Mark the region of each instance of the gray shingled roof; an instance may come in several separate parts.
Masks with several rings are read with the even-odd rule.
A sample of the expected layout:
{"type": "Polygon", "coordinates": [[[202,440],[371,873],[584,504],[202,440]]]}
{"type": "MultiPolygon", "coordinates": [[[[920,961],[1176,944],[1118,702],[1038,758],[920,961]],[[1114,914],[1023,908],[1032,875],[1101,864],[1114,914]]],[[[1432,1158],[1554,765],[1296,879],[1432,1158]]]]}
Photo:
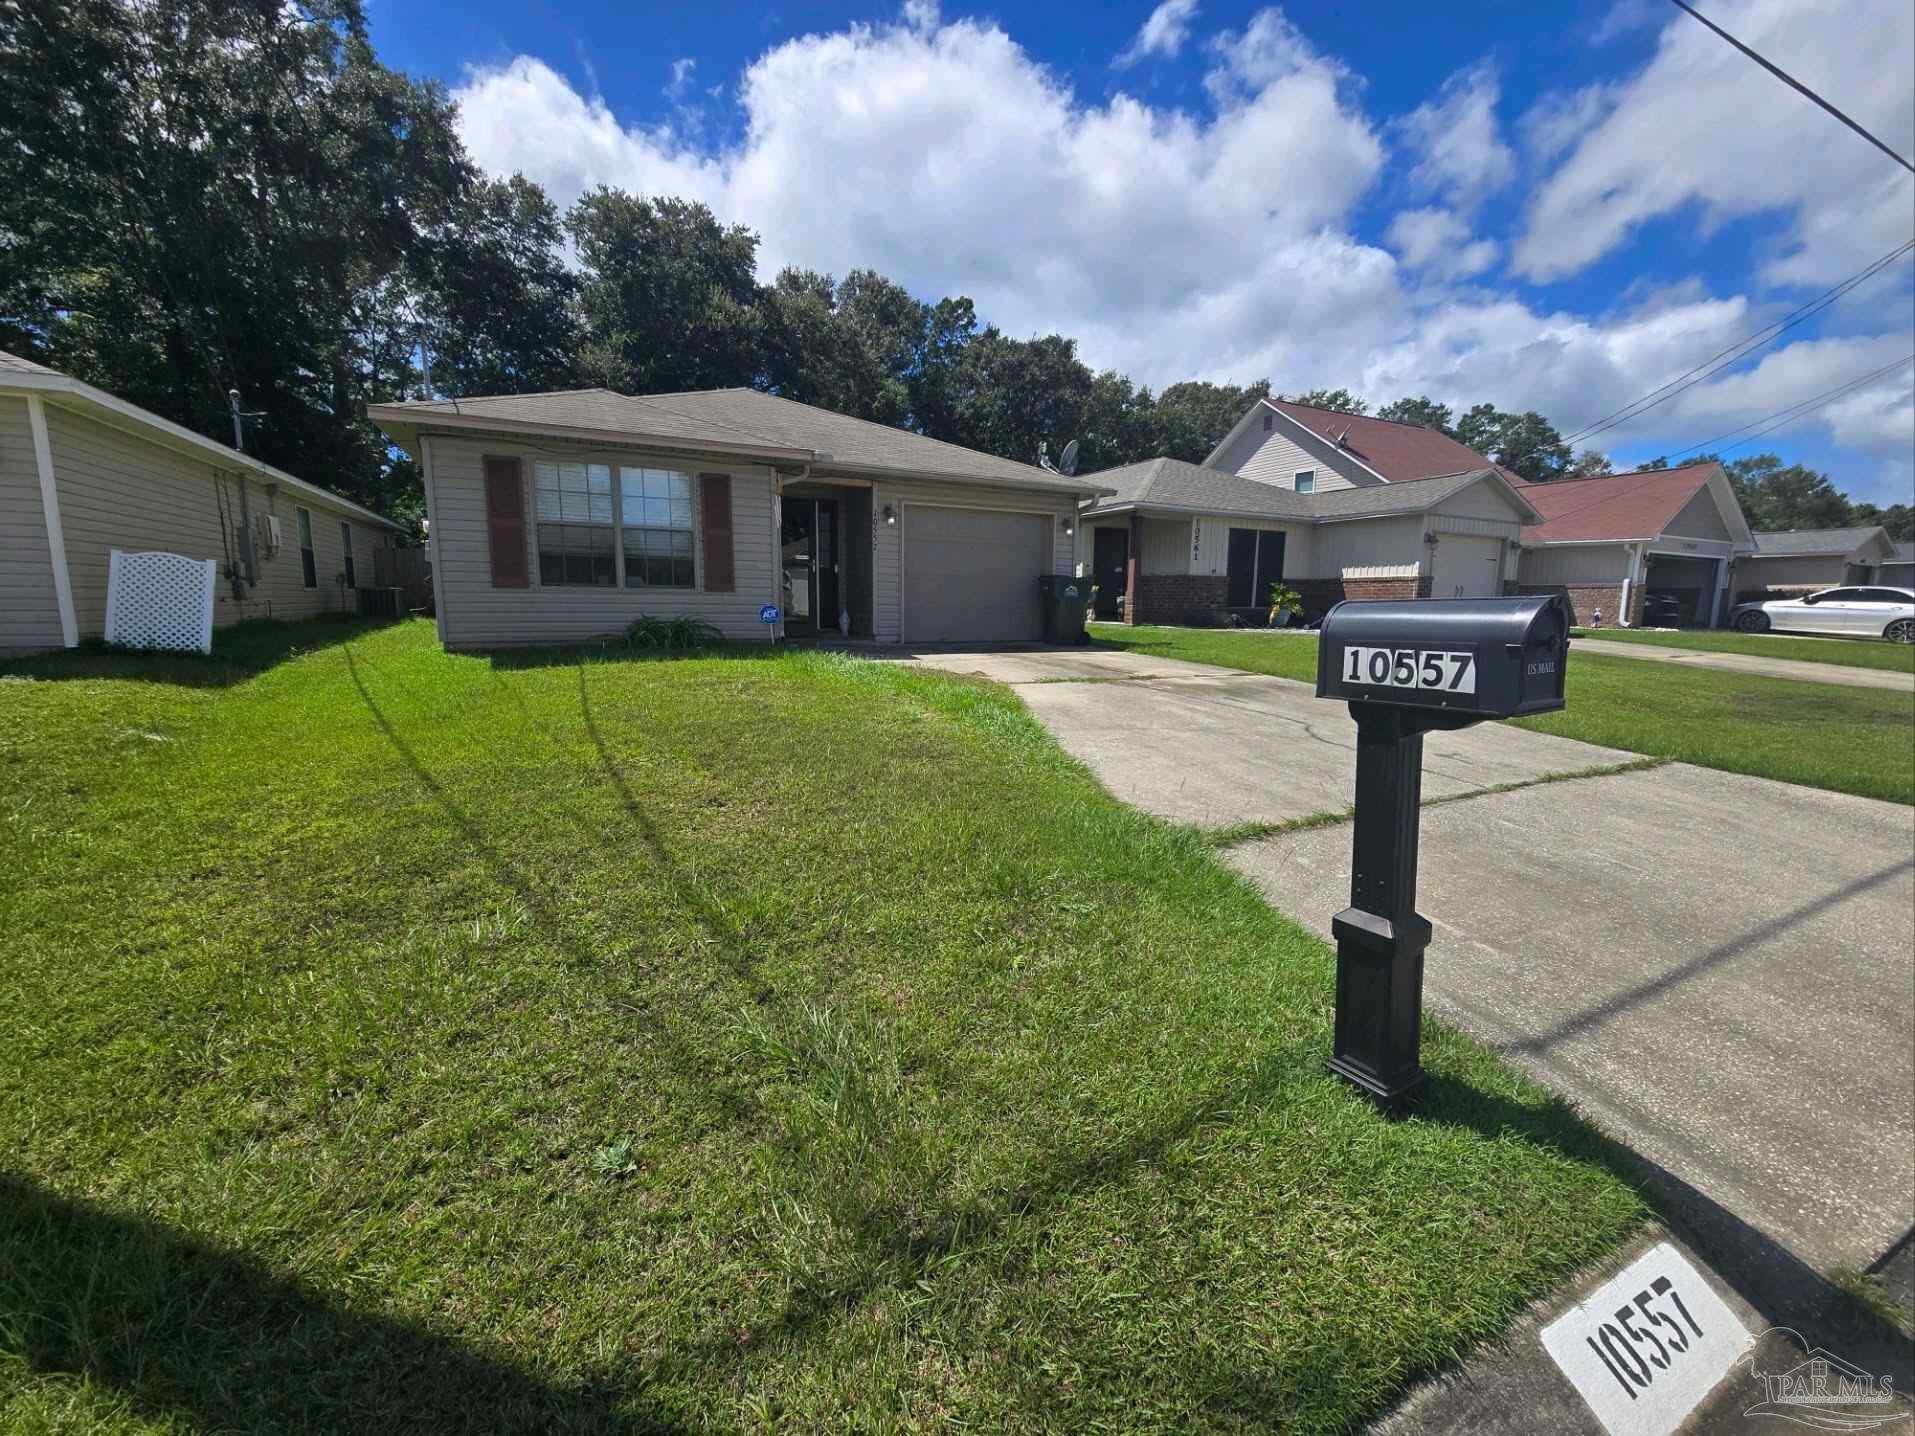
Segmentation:
{"type": "Polygon", "coordinates": [[[434,415],[563,431],[576,430],[701,446],[717,451],[763,449],[787,451],[807,460],[814,454],[829,453],[830,460],[817,460],[820,473],[873,471],[964,480],[1054,492],[1093,493],[1101,486],[1097,481],[1070,477],[926,437],[889,425],[858,419],[744,387],[643,396],[625,396],[603,389],[374,405],[367,410],[374,421],[429,426],[434,415]]]}
{"type": "Polygon", "coordinates": [[[0,351],[0,371],[8,371],[53,374],[58,372],[44,365],[4,351],[0,351]]]}
{"type": "Polygon", "coordinates": [[[1495,471],[1478,469],[1448,475],[1307,494],[1248,479],[1215,469],[1165,457],[1090,475],[1090,481],[1118,490],[1115,497],[1099,501],[1086,512],[1091,515],[1117,507],[1136,506],[1258,518],[1319,522],[1425,511],[1495,471]]]}
{"type": "Polygon", "coordinates": [[[1763,556],[1813,555],[1851,552],[1881,531],[1878,525],[1856,527],[1816,530],[1803,530],[1755,533],[1756,552],[1763,556]]]}

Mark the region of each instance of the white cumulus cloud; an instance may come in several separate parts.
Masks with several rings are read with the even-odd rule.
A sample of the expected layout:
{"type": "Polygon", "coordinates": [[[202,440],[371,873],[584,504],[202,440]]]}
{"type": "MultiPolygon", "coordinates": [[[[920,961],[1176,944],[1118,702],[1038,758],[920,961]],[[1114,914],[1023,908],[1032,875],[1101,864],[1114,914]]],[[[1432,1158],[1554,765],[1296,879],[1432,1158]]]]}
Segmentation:
{"type": "Polygon", "coordinates": [[[1189,34],[1191,25],[1198,8],[1197,0],[1163,0],[1150,14],[1129,45],[1113,62],[1114,68],[1126,68],[1152,56],[1174,58],[1181,50],[1189,34]]]}
{"type": "MultiPolygon", "coordinates": [[[[1776,212],[1790,218],[1791,231],[1766,268],[1770,281],[1824,285],[1851,273],[1908,237],[1915,178],[1687,16],[1675,12],[1662,29],[1655,56],[1638,74],[1600,95],[1551,99],[1533,128],[1562,156],[1529,205],[1513,258],[1520,272],[1540,281],[1572,275],[1610,252],[1647,221],[1690,212],[1705,229],[1745,216],[1776,212]]],[[[1915,146],[1915,9],[1904,0],[1829,0],[1810,6],[1791,0],[1736,0],[1711,7],[1712,20],[1836,103],[1904,155],[1915,146]]]]}

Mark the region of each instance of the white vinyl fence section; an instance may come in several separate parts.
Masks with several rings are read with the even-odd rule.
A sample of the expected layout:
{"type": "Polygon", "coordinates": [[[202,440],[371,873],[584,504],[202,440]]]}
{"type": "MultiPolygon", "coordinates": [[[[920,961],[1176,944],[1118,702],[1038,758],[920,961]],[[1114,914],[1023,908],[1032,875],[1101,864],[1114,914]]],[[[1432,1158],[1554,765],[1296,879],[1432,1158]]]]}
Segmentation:
{"type": "Polygon", "coordinates": [[[130,647],[211,652],[217,563],[166,552],[127,552],[115,549],[110,552],[104,636],[107,642],[130,647]]]}

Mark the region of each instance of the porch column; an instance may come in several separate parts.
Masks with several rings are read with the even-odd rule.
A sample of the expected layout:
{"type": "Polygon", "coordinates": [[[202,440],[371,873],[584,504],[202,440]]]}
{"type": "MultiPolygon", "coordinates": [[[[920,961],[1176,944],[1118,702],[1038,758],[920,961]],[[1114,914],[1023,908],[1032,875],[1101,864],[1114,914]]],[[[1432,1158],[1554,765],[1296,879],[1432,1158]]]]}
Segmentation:
{"type": "Polygon", "coordinates": [[[1137,613],[1140,583],[1142,575],[1143,517],[1134,511],[1129,518],[1129,535],[1127,547],[1126,591],[1124,611],[1124,620],[1127,625],[1134,625],[1138,622],[1137,613]]]}

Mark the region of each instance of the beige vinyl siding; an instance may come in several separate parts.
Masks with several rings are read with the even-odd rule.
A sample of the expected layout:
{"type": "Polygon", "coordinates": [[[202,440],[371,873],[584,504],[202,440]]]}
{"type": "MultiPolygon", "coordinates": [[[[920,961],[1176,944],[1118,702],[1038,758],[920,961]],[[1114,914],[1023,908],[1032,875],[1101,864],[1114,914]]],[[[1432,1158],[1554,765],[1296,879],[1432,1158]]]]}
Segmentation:
{"type": "Polygon", "coordinates": [[[702,504],[694,497],[695,587],[688,589],[541,585],[539,577],[532,463],[541,458],[699,473],[717,469],[637,451],[500,438],[491,441],[437,433],[430,438],[436,597],[445,645],[453,650],[576,642],[617,633],[639,616],[691,616],[712,623],[734,641],[769,641],[772,630],[757,617],[762,604],[778,602],[775,563],[774,493],[769,472],[733,469],[732,495],[735,592],[711,593],[704,588],[706,569],[702,504]],[[482,460],[489,455],[518,455],[525,465],[521,494],[525,510],[530,587],[493,588],[482,460]]]}
{"type": "Polygon", "coordinates": [[[1846,558],[1843,554],[1765,558],[1752,556],[1737,559],[1734,571],[1734,585],[1738,590],[1774,586],[1801,586],[1830,587],[1844,585],[1847,571],[1846,558]]]}
{"type": "MultiPolygon", "coordinates": [[[[1076,555],[1076,539],[1063,531],[1076,514],[1076,496],[929,481],[884,480],[875,485],[873,496],[874,590],[873,623],[876,642],[902,642],[902,586],[901,577],[902,525],[886,525],[883,519],[884,506],[912,503],[1046,514],[1052,517],[1051,532],[1052,573],[1071,574],[1076,555]]],[[[830,477],[821,475],[819,482],[830,483],[830,477]]]]}
{"type": "MultiPolygon", "coordinates": [[[[171,552],[226,563],[216,481],[224,480],[235,520],[242,470],[227,470],[49,402],[46,412],[79,633],[83,637],[103,634],[110,550],[171,552]]],[[[247,474],[244,480],[250,514],[278,517],[282,536],[277,552],[256,548],[256,580],[238,600],[224,577],[217,584],[214,615],[217,626],[252,617],[301,618],[346,607],[333,576],[343,570],[340,522],[350,522],[361,584],[370,586],[373,548],[388,541],[386,530],[324,503],[247,474]],[[294,511],[296,504],[312,509],[319,588],[304,589],[294,511]]]]}
{"type": "Polygon", "coordinates": [[[1205,516],[1199,523],[1195,532],[1189,572],[1202,576],[1226,576],[1228,571],[1228,533],[1234,528],[1285,533],[1283,574],[1287,580],[1311,576],[1315,531],[1311,525],[1220,516],[1205,516]]]}
{"type": "Polygon", "coordinates": [[[1311,571],[1298,577],[1354,579],[1416,577],[1421,572],[1426,521],[1422,514],[1323,524],[1316,530],[1311,571]]]}
{"type": "Polygon", "coordinates": [[[1473,484],[1439,503],[1429,513],[1441,520],[1478,520],[1481,526],[1461,524],[1447,531],[1472,532],[1497,536],[1515,537],[1520,533],[1521,515],[1507,499],[1504,492],[1491,481],[1486,480],[1473,484]]]}
{"type": "Polygon", "coordinates": [[[0,396],[0,654],[62,647],[63,638],[26,399],[0,396]]]}
{"type": "Polygon", "coordinates": [[[1169,575],[1184,575],[1190,572],[1190,552],[1192,544],[1192,520],[1180,518],[1147,518],[1143,521],[1142,570],[1146,574],[1169,575]]]}
{"type": "Polygon", "coordinates": [[[1733,536],[1722,518],[1709,488],[1706,486],[1697,492],[1678,514],[1664,528],[1664,533],[1693,538],[1733,542],[1733,536]]]}
{"type": "Polygon", "coordinates": [[[1626,577],[1629,561],[1629,547],[1620,543],[1597,543],[1523,549],[1518,568],[1518,581],[1525,586],[1545,587],[1560,585],[1620,583],[1626,577]]]}
{"type": "Polygon", "coordinates": [[[1302,432],[1283,416],[1274,416],[1271,432],[1264,432],[1260,418],[1254,418],[1243,434],[1239,435],[1213,467],[1253,480],[1294,490],[1297,470],[1315,470],[1315,493],[1361,486],[1373,486],[1381,481],[1346,455],[1337,454],[1330,445],[1302,432]]]}

